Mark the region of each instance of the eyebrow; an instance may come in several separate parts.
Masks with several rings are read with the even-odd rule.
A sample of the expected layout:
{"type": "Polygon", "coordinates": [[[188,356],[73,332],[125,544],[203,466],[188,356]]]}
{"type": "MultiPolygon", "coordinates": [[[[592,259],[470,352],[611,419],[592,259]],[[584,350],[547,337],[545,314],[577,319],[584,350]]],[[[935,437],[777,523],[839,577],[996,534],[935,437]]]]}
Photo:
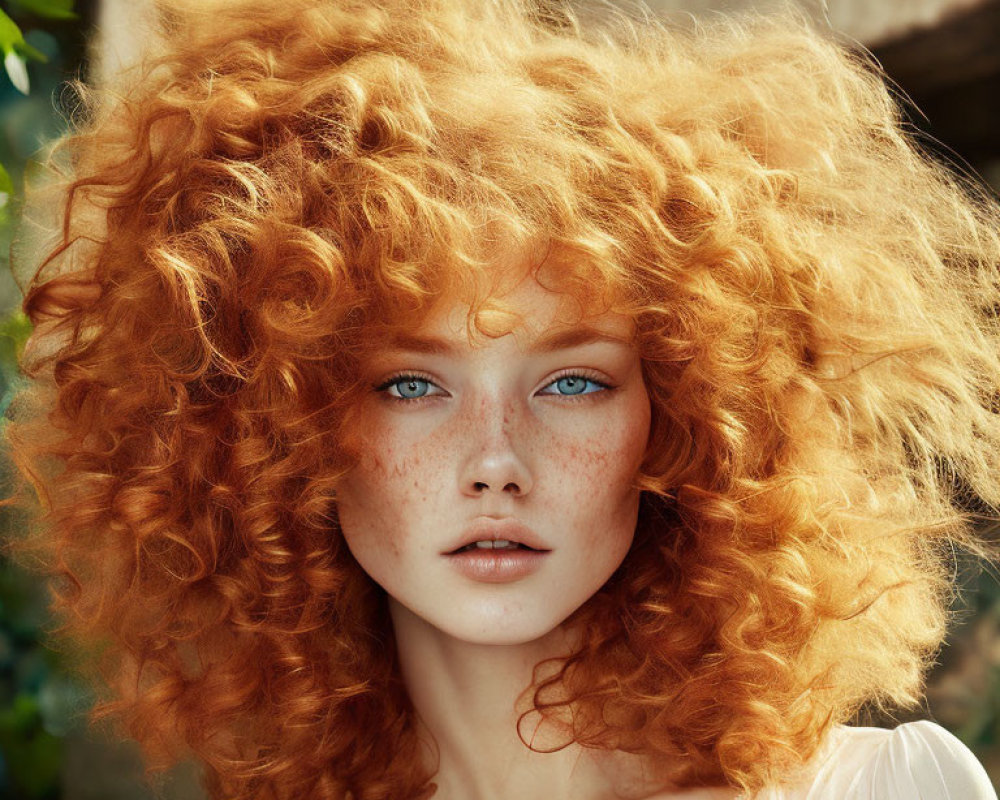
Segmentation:
{"type": "MultiPolygon", "coordinates": [[[[631,346],[630,340],[589,326],[580,326],[572,328],[556,330],[542,336],[531,344],[527,352],[532,355],[552,352],[558,350],[598,343],[611,343],[622,346],[631,346]]],[[[440,338],[401,333],[397,333],[387,343],[387,348],[433,355],[456,357],[460,352],[460,348],[452,342],[440,338]]]]}

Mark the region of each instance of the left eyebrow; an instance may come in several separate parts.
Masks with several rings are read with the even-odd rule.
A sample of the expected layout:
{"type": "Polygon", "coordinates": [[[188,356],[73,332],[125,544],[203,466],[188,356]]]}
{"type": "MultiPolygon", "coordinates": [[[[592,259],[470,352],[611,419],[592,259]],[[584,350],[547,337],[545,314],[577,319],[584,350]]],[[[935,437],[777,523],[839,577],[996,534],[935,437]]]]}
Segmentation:
{"type": "MultiPolygon", "coordinates": [[[[630,347],[631,343],[628,339],[620,337],[590,326],[581,326],[572,328],[552,331],[540,337],[529,346],[527,352],[533,355],[553,352],[558,350],[598,343],[611,343],[616,345],[630,347]]],[[[392,337],[387,344],[388,349],[434,355],[456,357],[461,349],[450,341],[434,337],[401,333],[392,337]]]]}
{"type": "Polygon", "coordinates": [[[529,347],[528,352],[532,354],[545,353],[563,349],[597,343],[611,343],[622,346],[631,346],[631,342],[626,339],[589,326],[582,326],[568,329],[554,331],[544,335],[537,340],[529,347]]]}

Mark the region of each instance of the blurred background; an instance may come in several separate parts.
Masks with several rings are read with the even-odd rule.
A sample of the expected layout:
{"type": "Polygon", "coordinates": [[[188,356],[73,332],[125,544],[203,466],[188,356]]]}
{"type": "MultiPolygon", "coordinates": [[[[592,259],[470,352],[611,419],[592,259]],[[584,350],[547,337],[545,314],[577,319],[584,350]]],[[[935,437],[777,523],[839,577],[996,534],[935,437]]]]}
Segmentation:
{"type": "MultiPolygon", "coordinates": [[[[92,697],[70,668],[69,659],[45,645],[45,630],[50,627],[45,586],[0,557],[0,800],[142,800],[155,797],[198,800],[197,767],[186,763],[151,787],[143,782],[141,761],[131,746],[117,742],[106,730],[87,728],[84,718],[92,697]]],[[[21,294],[8,269],[8,255],[24,179],[42,148],[64,130],[73,100],[62,84],[74,76],[99,85],[140,55],[147,37],[151,0],[0,0],[0,273],[0,420],[19,379],[15,359],[31,328],[20,311],[21,294]]],[[[952,167],[1000,190],[1000,0],[803,0],[802,7],[852,46],[867,48],[885,68],[898,96],[910,99],[909,120],[918,136],[952,167]]],[[[957,620],[929,680],[926,702],[921,709],[889,718],[866,714],[857,723],[891,727],[909,719],[930,718],[950,729],[976,753],[1000,789],[1000,584],[994,575],[969,562],[960,575],[964,590],[956,606],[957,620]]],[[[669,15],[767,10],[778,5],[764,0],[647,0],[656,12],[669,15]]],[[[6,519],[4,530],[16,529],[17,520],[6,519]]]]}

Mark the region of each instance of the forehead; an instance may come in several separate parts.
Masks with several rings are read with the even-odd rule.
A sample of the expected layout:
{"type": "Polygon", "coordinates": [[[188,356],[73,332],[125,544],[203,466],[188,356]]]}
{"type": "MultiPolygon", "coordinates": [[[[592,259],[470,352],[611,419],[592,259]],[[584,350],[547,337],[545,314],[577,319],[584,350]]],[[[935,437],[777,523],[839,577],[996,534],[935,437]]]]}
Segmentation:
{"type": "MultiPolygon", "coordinates": [[[[420,263],[427,266],[402,281],[370,280],[360,289],[361,304],[337,327],[343,350],[363,359],[406,339],[421,338],[452,342],[460,349],[482,346],[502,336],[504,347],[512,340],[529,350],[531,341],[555,329],[591,326],[632,344],[637,339],[635,329],[645,303],[637,304],[620,267],[610,268],[594,255],[562,240],[542,237],[525,240],[502,236],[489,236],[490,248],[482,253],[460,255],[450,250],[421,254],[420,263]]],[[[407,348],[432,352],[430,347],[407,348]]]]}
{"type": "Polygon", "coordinates": [[[569,346],[604,337],[632,343],[636,327],[631,317],[591,298],[581,298],[576,294],[543,285],[534,275],[528,274],[507,287],[479,301],[473,301],[460,297],[442,297],[419,319],[405,329],[388,332],[387,341],[414,349],[428,349],[431,342],[436,341],[475,348],[502,337],[511,336],[520,348],[550,350],[569,346]]]}

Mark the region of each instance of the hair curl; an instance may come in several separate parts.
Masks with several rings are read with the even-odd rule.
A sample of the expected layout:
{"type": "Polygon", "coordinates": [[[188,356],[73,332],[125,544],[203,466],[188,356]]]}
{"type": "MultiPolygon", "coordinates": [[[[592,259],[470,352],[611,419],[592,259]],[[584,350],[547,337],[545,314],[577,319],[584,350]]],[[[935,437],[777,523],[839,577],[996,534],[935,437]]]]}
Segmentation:
{"type": "Polygon", "coordinates": [[[109,695],[96,712],[121,719],[157,769],[193,752],[213,797],[401,800],[430,792],[381,594],[350,556],[336,527],[335,486],[351,464],[350,419],[359,363],[374,327],[414,320],[441,294],[466,293],[482,309],[502,254],[524,245],[546,252],[537,269],[589,308],[610,304],[635,319],[653,416],[636,541],[620,570],[573,618],[585,633],[580,648],[529,689],[537,712],[553,718],[571,707],[576,743],[663,756],[676,786],[725,782],[752,790],[788,776],[812,754],[829,726],[849,719],[865,703],[913,705],[944,630],[951,587],[946,556],[955,543],[978,548],[967,493],[992,514],[999,502],[998,209],[987,194],[933,161],[906,130],[901,111],[871,62],[789,16],[678,26],[607,9],[603,22],[584,25],[568,5],[518,0],[289,0],[210,7],[211,25],[196,12],[163,8],[163,45],[119,92],[87,92],[74,132],[59,145],[67,169],[59,239],[27,283],[23,307],[36,327],[21,364],[31,380],[12,403],[5,439],[19,479],[7,504],[40,502],[30,540],[17,545],[43,556],[69,634],[102,645],[109,695]]]}

